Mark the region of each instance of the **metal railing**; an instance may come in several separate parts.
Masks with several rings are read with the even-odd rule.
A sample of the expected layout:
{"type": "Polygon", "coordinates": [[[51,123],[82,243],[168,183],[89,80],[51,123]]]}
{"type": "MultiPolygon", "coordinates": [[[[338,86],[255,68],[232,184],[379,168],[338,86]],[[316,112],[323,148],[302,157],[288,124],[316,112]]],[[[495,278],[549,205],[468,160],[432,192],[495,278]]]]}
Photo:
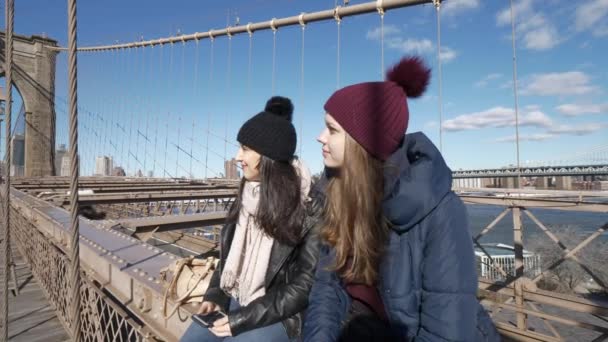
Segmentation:
{"type": "MultiPolygon", "coordinates": [[[[68,311],[70,305],[68,269],[69,265],[69,259],[65,252],[44,235],[21,213],[15,209],[12,210],[11,232],[18,249],[28,264],[50,303],[54,308],[58,318],[67,330],[70,325],[70,316],[68,311]]],[[[93,280],[83,271],[80,293],[81,309],[81,328],[83,341],[152,341],[152,334],[130,314],[120,308],[120,304],[112,298],[93,280]]]]}
{"type": "MultiPolygon", "coordinates": [[[[470,204],[503,205],[507,207],[497,216],[473,239],[477,247],[484,252],[485,258],[496,273],[501,275],[497,281],[486,278],[479,278],[479,293],[502,335],[520,341],[560,341],[566,338],[556,329],[555,324],[583,328],[594,341],[608,340],[608,299],[596,301],[585,299],[580,296],[539,289],[541,281],[549,279],[553,271],[565,262],[573,262],[585,272],[600,287],[607,291],[606,280],[596,274],[579,256],[580,252],[608,230],[608,223],[599,227],[574,246],[570,247],[532,213],[531,209],[539,208],[561,210],[573,210],[591,213],[608,213],[608,203],[597,203],[574,200],[562,200],[505,196],[501,198],[460,195],[464,202],[470,204]],[[522,215],[528,218],[546,236],[561,249],[562,255],[545,267],[531,276],[525,272],[524,243],[524,227],[522,223],[522,215]],[[503,268],[490,253],[486,252],[479,240],[495,228],[508,214],[512,214],[512,221],[515,273],[503,268]],[[540,320],[542,327],[537,324],[532,327],[529,321],[533,318],[540,320]],[[566,309],[569,315],[560,314],[555,308],[566,309]],[[582,319],[581,314],[593,319],[582,319]],[[548,309],[555,313],[544,312],[548,309]]],[[[594,253],[606,254],[606,250],[598,250],[594,253]]]]}

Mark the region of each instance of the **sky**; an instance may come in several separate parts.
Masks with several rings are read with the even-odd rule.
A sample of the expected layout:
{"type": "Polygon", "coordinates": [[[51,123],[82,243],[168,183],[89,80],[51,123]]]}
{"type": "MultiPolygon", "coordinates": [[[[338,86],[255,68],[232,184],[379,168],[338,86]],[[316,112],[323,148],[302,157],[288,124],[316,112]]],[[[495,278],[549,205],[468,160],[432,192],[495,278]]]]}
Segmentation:
{"type": "MultiPolygon", "coordinates": [[[[323,127],[323,104],[336,88],[360,82],[383,80],[381,22],[377,13],[342,19],[339,30],[336,21],[310,23],[304,30],[295,26],[272,31],[209,40],[142,49],[79,54],[80,151],[83,175],[92,174],[96,155],[109,155],[130,174],[151,169],[156,176],[216,176],[223,172],[223,160],[237,154],[236,135],[243,122],[263,109],[266,100],[273,95],[289,96],[295,104],[294,123],[298,131],[298,153],[315,173],[322,169],[321,148],[316,139],[323,127]]],[[[441,7],[441,44],[438,48],[436,9],[429,4],[387,11],[384,18],[384,69],[408,55],[421,55],[432,70],[432,80],[424,96],[408,100],[410,115],[408,132],[422,131],[439,146],[442,125],[442,152],[451,169],[493,168],[517,163],[511,22],[510,1],[446,0],[441,7]],[[441,56],[441,79],[438,65],[437,50],[441,56]],[[444,108],[440,127],[439,106],[444,108]],[[442,87],[441,102],[439,95],[440,79],[442,87]]],[[[514,0],[516,61],[521,165],[605,161],[608,142],[608,67],[604,61],[608,55],[608,0],[514,0]]],[[[256,22],[334,8],[336,0],[235,0],[213,1],[176,0],[169,3],[157,0],[103,1],[80,1],[78,9],[78,41],[79,47],[172,36],[223,28],[228,24],[256,22]]],[[[57,40],[60,46],[67,46],[66,1],[31,0],[16,2],[15,32],[24,35],[44,35],[57,40]]],[[[57,144],[67,143],[67,56],[62,51],[57,58],[56,92],[57,144]]],[[[365,1],[350,0],[350,6],[365,1]]]]}

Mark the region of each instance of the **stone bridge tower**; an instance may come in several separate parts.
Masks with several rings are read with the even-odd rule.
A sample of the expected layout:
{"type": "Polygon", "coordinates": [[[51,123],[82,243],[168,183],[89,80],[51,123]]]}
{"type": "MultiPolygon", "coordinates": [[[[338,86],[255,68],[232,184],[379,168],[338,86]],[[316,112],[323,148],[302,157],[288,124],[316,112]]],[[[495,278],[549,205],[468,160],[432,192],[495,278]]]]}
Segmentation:
{"type": "MultiPolygon", "coordinates": [[[[51,39],[37,36],[26,37],[14,34],[13,48],[13,84],[20,93],[25,109],[25,177],[37,177],[52,176],[57,173],[54,169],[55,141],[55,110],[54,106],[55,94],[55,80],[56,58],[59,51],[48,47],[57,47],[57,42],[51,39]]],[[[0,77],[4,77],[5,71],[5,33],[0,31],[0,77]]]]}

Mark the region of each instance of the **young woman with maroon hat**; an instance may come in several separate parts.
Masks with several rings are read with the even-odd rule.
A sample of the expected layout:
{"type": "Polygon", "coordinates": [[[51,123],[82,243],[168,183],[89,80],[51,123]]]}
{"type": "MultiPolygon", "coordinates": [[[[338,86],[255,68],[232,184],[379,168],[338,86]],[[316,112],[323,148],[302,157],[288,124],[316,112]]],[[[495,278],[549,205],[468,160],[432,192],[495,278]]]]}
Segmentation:
{"type": "Polygon", "coordinates": [[[491,319],[476,298],[477,288],[476,264],[466,209],[459,197],[451,191],[452,180],[451,172],[434,144],[421,132],[406,134],[409,118],[407,99],[419,97],[424,93],[430,78],[430,71],[419,58],[405,58],[388,71],[386,81],[355,84],[336,91],[325,103],[325,127],[318,139],[322,146],[324,164],[332,177],[327,178],[324,222],[321,229],[322,245],[304,326],[303,340],[316,342],[335,341],[498,341],[499,337],[491,319]]]}

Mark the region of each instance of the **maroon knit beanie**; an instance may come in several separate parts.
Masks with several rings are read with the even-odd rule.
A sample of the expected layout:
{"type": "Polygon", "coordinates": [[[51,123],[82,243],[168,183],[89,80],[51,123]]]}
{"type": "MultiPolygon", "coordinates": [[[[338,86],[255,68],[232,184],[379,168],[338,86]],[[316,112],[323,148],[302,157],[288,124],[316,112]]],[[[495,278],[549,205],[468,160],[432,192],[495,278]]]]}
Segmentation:
{"type": "Polygon", "coordinates": [[[350,85],[335,92],[326,102],[324,108],[345,130],[358,143],[369,153],[384,162],[399,146],[407,129],[409,117],[409,112],[406,97],[415,98],[423,94],[429,82],[430,71],[419,57],[406,57],[387,71],[386,82],[369,82],[350,85]]]}

